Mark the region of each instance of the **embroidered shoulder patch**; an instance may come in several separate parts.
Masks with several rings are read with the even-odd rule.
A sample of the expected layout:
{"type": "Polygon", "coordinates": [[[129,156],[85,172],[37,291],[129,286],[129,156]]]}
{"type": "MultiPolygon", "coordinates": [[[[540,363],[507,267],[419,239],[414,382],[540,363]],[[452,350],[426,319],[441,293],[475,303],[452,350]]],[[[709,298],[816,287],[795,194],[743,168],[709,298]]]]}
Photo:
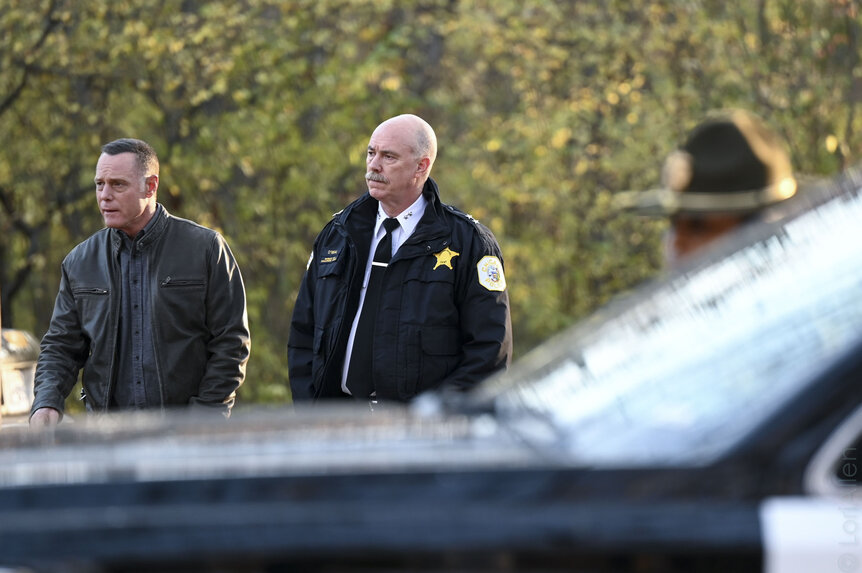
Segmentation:
{"type": "Polygon", "coordinates": [[[504,291],[506,288],[506,282],[501,262],[496,256],[484,256],[477,264],[478,276],[479,284],[491,291],[504,291]]]}

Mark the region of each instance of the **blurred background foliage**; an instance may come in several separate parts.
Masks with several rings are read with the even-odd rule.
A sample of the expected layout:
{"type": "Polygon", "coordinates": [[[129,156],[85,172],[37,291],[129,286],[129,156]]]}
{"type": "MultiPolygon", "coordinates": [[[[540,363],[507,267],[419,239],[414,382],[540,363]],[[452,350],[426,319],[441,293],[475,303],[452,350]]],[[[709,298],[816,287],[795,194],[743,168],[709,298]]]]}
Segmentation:
{"type": "Polygon", "coordinates": [[[613,211],[609,200],[615,191],[656,187],[663,158],[709,110],[740,106],[760,115],[786,138],[797,171],[814,175],[831,174],[851,164],[860,145],[862,81],[858,0],[413,0],[227,0],[194,2],[186,0],[0,0],[0,280],[4,326],[28,329],[40,337],[47,328],[59,279],[59,263],[71,247],[101,227],[91,180],[101,144],[118,137],[139,137],[155,145],[162,162],[160,201],[173,213],[218,229],[227,237],[241,266],[248,291],[253,348],[240,404],[289,401],[285,348],[292,307],[314,237],[330,216],[364,191],[364,148],[376,124],[406,111],[426,118],[437,131],[441,151],[434,172],[444,199],[477,217],[495,232],[504,250],[518,355],[661,269],[660,238],[666,224],[613,211]]]}

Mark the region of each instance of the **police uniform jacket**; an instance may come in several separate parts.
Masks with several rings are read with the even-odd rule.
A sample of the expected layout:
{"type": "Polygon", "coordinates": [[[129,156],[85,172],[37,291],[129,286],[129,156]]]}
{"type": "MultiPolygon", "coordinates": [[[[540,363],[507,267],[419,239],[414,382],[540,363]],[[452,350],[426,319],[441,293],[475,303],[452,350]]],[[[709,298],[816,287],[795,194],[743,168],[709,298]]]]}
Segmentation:
{"type": "MultiPolygon", "coordinates": [[[[436,183],[429,178],[422,191],[429,203],[414,232],[395,253],[386,271],[375,328],[372,364],[375,390],[380,399],[407,401],[421,392],[444,386],[467,389],[489,375],[508,366],[512,352],[511,321],[500,247],[490,230],[452,206],[441,203],[436,183]]],[[[379,202],[366,193],[332,218],[318,236],[295,304],[288,345],[290,386],[295,401],[342,396],[341,379],[347,340],[357,308],[379,202]]]]}

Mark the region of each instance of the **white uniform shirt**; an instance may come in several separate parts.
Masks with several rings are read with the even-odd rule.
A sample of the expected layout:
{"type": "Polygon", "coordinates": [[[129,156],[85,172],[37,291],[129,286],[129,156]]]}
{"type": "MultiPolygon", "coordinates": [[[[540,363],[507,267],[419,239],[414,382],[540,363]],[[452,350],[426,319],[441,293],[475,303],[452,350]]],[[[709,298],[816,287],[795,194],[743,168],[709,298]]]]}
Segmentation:
{"type": "MultiPolygon", "coordinates": [[[[345,354],[345,358],[342,370],[342,378],[341,385],[342,391],[349,394],[346,382],[356,330],[363,306],[372,266],[374,254],[380,241],[386,235],[382,223],[388,216],[383,210],[382,206],[379,206],[368,258],[363,279],[358,308],[352,323],[345,354]]],[[[412,235],[426,208],[427,202],[423,194],[409,207],[396,217],[399,223],[399,227],[392,231],[392,256],[396,253],[399,247],[412,235]]]]}

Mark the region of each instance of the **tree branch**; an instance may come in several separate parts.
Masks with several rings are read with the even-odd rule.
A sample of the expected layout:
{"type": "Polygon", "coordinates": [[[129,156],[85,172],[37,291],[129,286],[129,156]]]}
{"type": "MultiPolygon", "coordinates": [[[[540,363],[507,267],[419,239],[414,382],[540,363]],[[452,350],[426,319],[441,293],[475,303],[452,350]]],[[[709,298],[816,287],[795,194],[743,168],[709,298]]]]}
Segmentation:
{"type": "Polygon", "coordinates": [[[0,204],[9,217],[14,228],[29,237],[35,232],[35,229],[24,221],[19,215],[18,217],[12,198],[12,194],[4,187],[0,186],[0,204]]]}
{"type": "MultiPolygon", "coordinates": [[[[52,0],[47,9],[45,16],[45,24],[40,36],[28,51],[28,56],[32,55],[42,47],[53,30],[61,21],[52,16],[57,6],[57,0],[52,0]]],[[[29,70],[25,64],[23,73],[20,80],[13,90],[0,102],[0,117],[7,111],[20,96],[26,86],[29,75],[29,70]]]]}

